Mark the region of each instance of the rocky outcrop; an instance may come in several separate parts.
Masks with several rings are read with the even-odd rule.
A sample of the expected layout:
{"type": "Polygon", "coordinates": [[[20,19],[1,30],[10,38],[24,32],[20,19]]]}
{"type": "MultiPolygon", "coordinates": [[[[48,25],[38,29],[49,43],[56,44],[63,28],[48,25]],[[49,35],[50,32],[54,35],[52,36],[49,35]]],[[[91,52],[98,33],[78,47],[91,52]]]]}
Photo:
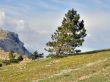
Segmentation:
{"type": "Polygon", "coordinates": [[[5,51],[9,51],[7,52],[11,51],[15,51],[13,52],[18,53],[22,55],[30,55],[30,52],[24,47],[24,43],[19,40],[18,34],[14,33],[15,32],[10,32],[6,30],[0,29],[0,48],[4,50],[5,51]]]}

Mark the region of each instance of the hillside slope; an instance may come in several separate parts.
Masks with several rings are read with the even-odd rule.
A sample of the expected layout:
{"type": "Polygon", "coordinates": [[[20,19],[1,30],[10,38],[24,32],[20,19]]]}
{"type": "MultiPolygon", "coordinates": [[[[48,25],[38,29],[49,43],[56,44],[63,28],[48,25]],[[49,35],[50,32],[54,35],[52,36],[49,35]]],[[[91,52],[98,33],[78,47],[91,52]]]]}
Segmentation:
{"type": "Polygon", "coordinates": [[[9,59],[8,56],[9,52],[5,52],[4,50],[0,50],[0,60],[5,60],[9,59]]]}
{"type": "Polygon", "coordinates": [[[0,68],[0,82],[109,82],[110,80],[110,51],[108,50],[104,50],[106,51],[90,53],[86,53],[82,55],[79,55],[62,58],[56,59],[45,59],[34,61],[33,61],[26,63],[15,64],[7,66],[0,68]]]}

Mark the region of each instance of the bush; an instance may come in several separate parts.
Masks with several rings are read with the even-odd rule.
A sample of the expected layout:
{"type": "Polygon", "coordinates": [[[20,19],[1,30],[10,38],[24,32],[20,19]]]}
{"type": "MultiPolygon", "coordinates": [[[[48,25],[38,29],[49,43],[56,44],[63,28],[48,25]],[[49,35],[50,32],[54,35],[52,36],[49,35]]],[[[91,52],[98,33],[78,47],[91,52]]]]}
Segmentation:
{"type": "Polygon", "coordinates": [[[11,51],[9,53],[9,60],[13,61],[15,58],[14,53],[15,52],[11,51]]]}
{"type": "Polygon", "coordinates": [[[14,60],[9,60],[11,64],[12,63],[16,63],[20,62],[16,59],[12,59],[14,60]]]}
{"type": "Polygon", "coordinates": [[[20,55],[16,60],[15,57],[11,51],[9,54],[9,60],[3,60],[2,63],[6,65],[8,65],[14,63],[18,63],[18,62],[23,60],[23,57],[20,55]]]}
{"type": "Polygon", "coordinates": [[[10,60],[3,60],[2,63],[6,65],[9,65],[11,63],[10,60]]]}
{"type": "Polygon", "coordinates": [[[75,50],[76,55],[77,54],[81,52],[81,50],[75,50]]]}
{"type": "Polygon", "coordinates": [[[36,51],[30,56],[32,60],[39,59],[39,58],[43,58],[44,53],[43,55],[43,53],[40,54],[36,51]]]}
{"type": "Polygon", "coordinates": [[[4,62],[8,64],[13,63],[18,63],[18,62],[23,60],[23,58],[24,57],[20,56],[16,59],[15,58],[14,52],[12,51],[10,51],[9,54],[9,62],[8,60],[4,62]]]}
{"type": "Polygon", "coordinates": [[[20,55],[17,59],[18,61],[22,61],[23,59],[24,58],[20,55]]]}
{"type": "Polygon", "coordinates": [[[0,63],[0,67],[2,67],[2,63],[0,63]]]}
{"type": "Polygon", "coordinates": [[[5,64],[6,65],[10,65],[12,63],[18,63],[18,60],[14,59],[12,60],[6,60],[2,61],[4,65],[5,64]]]}

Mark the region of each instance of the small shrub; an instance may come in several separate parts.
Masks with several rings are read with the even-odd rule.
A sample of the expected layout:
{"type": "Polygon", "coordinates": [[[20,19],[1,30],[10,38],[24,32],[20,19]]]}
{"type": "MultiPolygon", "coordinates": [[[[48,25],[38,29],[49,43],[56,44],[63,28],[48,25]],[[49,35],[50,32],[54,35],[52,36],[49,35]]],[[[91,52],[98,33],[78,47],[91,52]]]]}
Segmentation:
{"type": "Polygon", "coordinates": [[[0,63],[0,67],[2,67],[2,63],[0,63]]]}
{"type": "Polygon", "coordinates": [[[9,60],[11,64],[12,63],[16,63],[20,62],[16,59],[12,59],[14,60],[9,60]]]}
{"type": "Polygon", "coordinates": [[[3,60],[2,63],[6,65],[9,65],[13,63],[18,63],[18,60],[16,59],[12,59],[14,60],[3,60]]]}
{"type": "Polygon", "coordinates": [[[77,54],[81,52],[81,50],[75,50],[76,55],[77,54]]]}
{"type": "Polygon", "coordinates": [[[2,63],[6,65],[9,65],[11,63],[10,60],[3,60],[2,63]]]}
{"type": "Polygon", "coordinates": [[[9,60],[11,60],[11,61],[15,59],[14,53],[15,52],[11,51],[9,53],[9,60]]]}
{"type": "Polygon", "coordinates": [[[36,51],[30,56],[32,60],[39,59],[39,58],[43,58],[44,53],[43,55],[43,53],[40,54],[36,51]]]}
{"type": "Polygon", "coordinates": [[[17,59],[18,61],[22,61],[23,59],[24,58],[20,55],[17,59]]]}

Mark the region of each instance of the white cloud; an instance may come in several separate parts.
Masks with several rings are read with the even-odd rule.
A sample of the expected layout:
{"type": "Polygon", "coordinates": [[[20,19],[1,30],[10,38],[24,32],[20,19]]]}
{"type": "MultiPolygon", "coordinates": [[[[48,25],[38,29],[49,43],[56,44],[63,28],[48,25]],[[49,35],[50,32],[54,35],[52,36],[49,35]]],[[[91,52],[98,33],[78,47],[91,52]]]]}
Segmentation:
{"type": "Polygon", "coordinates": [[[0,26],[2,26],[4,24],[5,20],[5,12],[2,10],[0,10],[0,26]]]}
{"type": "Polygon", "coordinates": [[[16,30],[18,31],[23,30],[26,26],[25,25],[25,21],[23,20],[17,20],[16,23],[16,30]]]}
{"type": "Polygon", "coordinates": [[[88,28],[93,28],[91,29],[99,28],[97,29],[101,28],[99,29],[104,28],[108,28],[109,25],[110,27],[109,23],[110,19],[110,15],[109,12],[103,13],[105,12],[95,12],[91,13],[85,14],[84,19],[85,19],[85,23],[88,28]]]}

